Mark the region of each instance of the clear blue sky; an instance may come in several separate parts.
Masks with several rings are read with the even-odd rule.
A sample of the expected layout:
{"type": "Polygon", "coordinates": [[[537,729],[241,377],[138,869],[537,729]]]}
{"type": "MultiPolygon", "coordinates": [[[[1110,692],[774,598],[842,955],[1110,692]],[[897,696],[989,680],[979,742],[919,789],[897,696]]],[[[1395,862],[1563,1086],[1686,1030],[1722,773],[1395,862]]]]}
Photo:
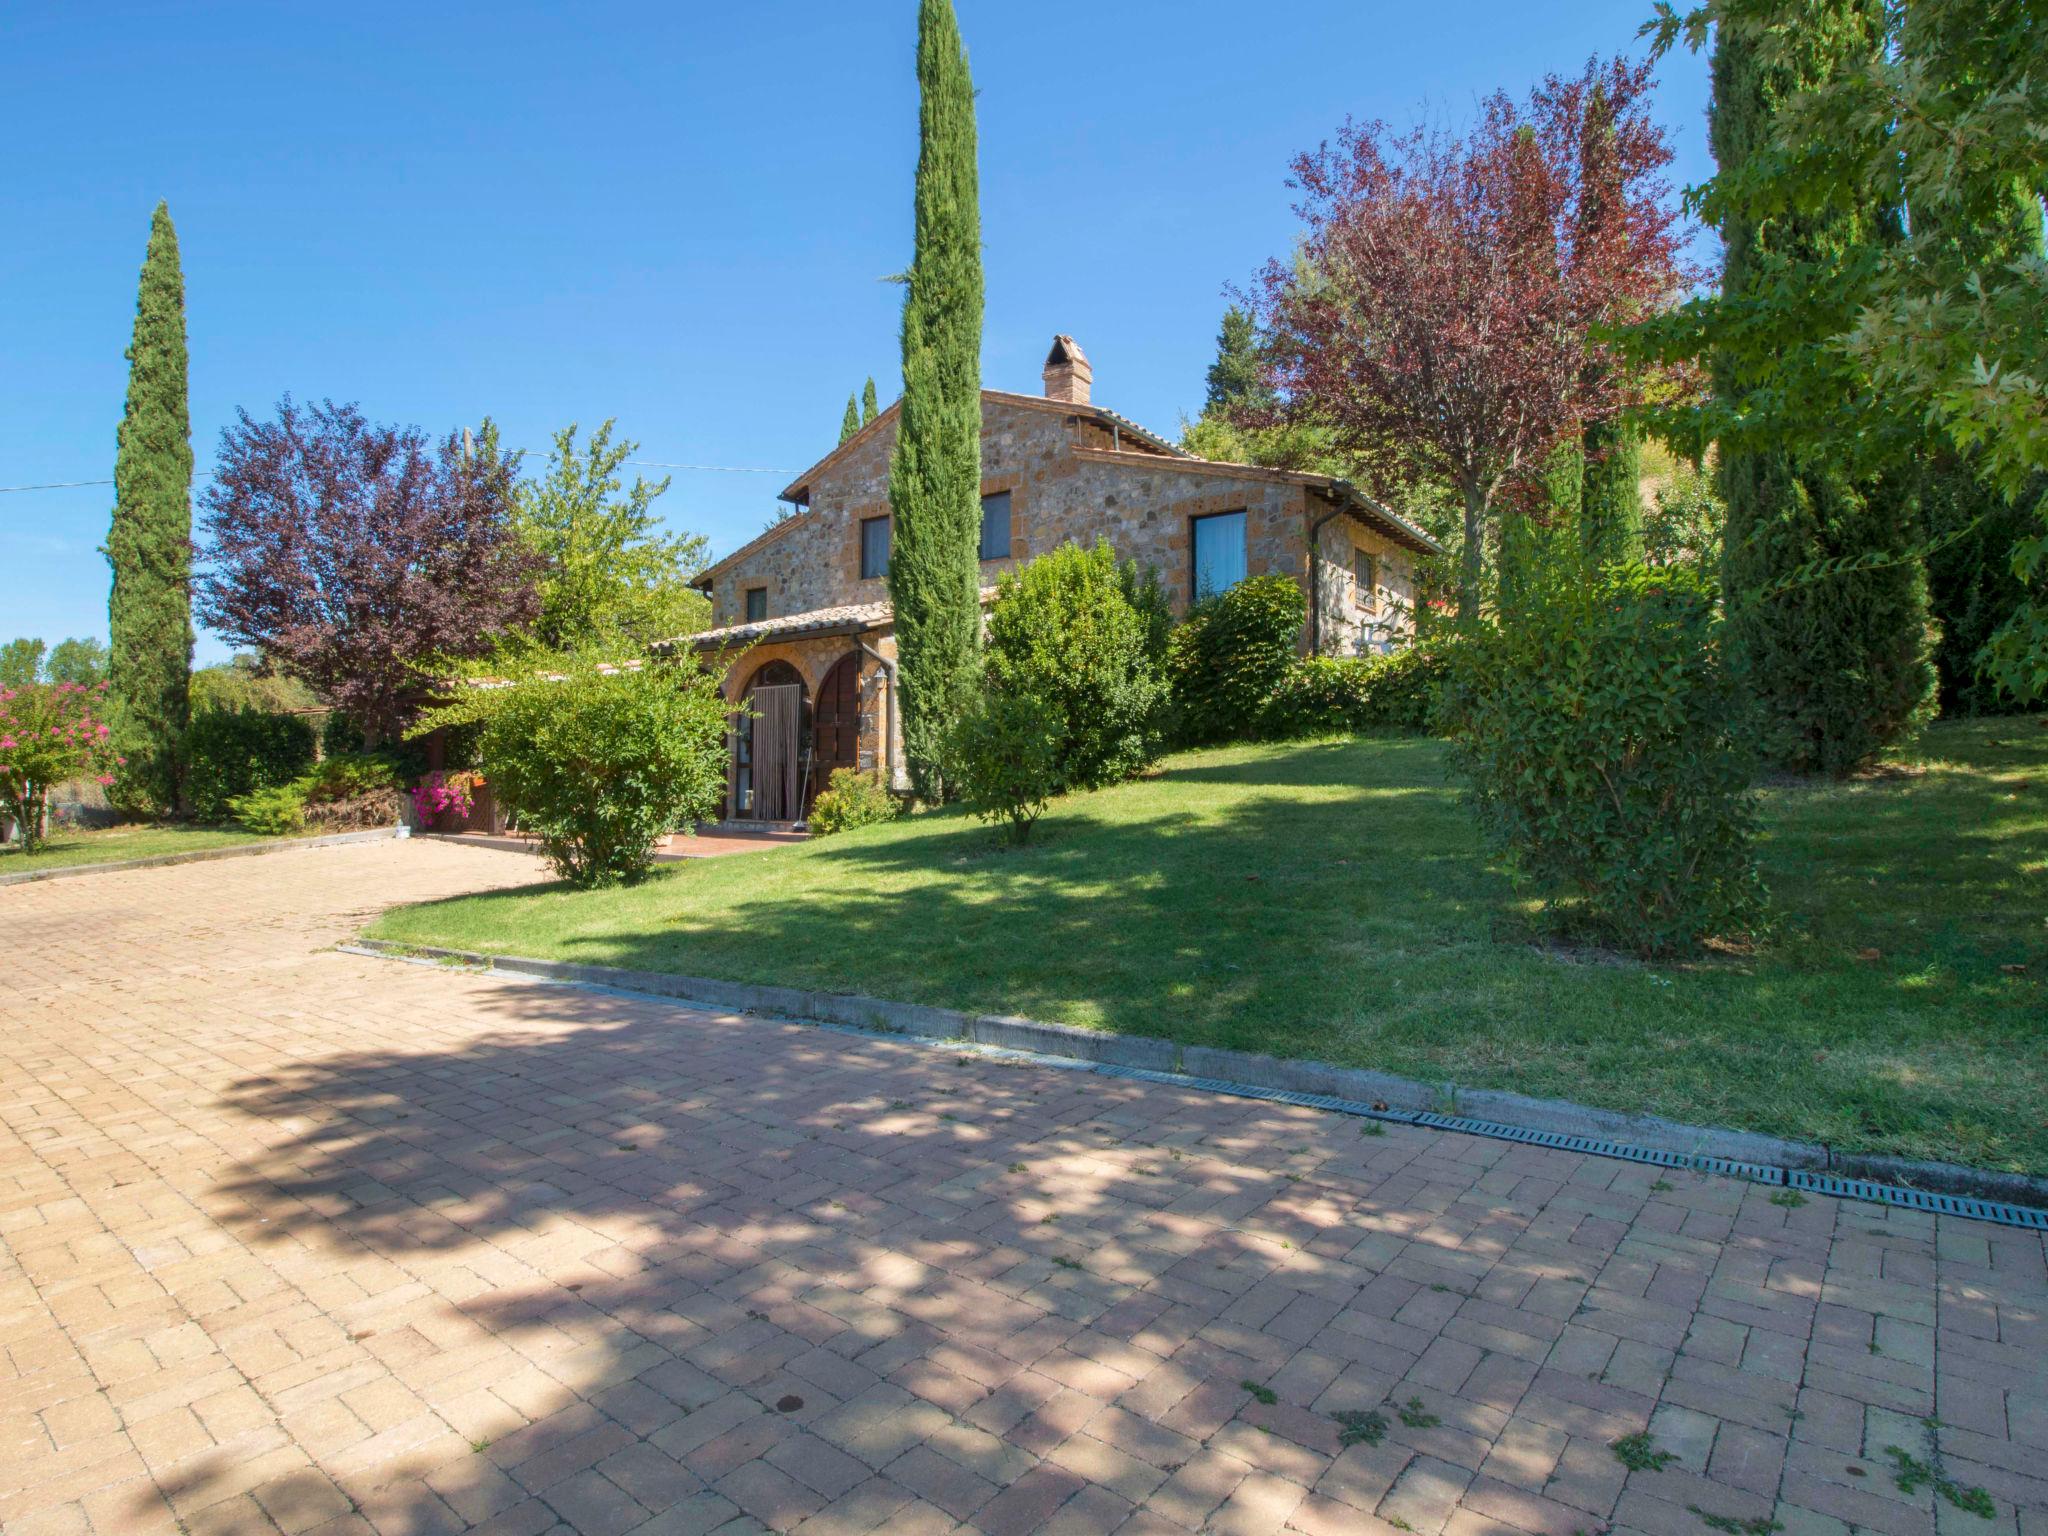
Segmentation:
{"type": "MultiPolygon", "coordinates": [[[[907,264],[915,141],[914,0],[745,5],[166,5],[11,6],[0,30],[0,86],[16,149],[0,182],[0,486],[109,477],[138,272],[152,206],[167,198],[180,236],[187,287],[195,454],[202,477],[237,406],[263,415],[283,393],[358,401],[372,418],[445,429],[494,415],[512,444],[541,449],[556,426],[615,417],[646,459],[800,470],[832,444],[847,393],[869,373],[894,397],[899,289],[879,279],[907,264]]],[[[1096,399],[1162,432],[1198,408],[1224,293],[1292,239],[1287,162],[1351,114],[1405,123],[1423,111],[1465,120],[1477,98],[1636,44],[1648,0],[1221,3],[1217,0],[957,0],[977,85],[987,274],[986,383],[1034,392],[1051,334],[1071,331],[1094,361],[1096,399]]],[[[107,487],[0,495],[0,636],[105,634],[107,487]]],[[[726,552],[758,531],[784,478],[679,471],[661,509],[726,552]]],[[[1680,185],[1706,174],[1704,62],[1681,54],[1663,65],[1659,112],[1676,141],[1680,185]]],[[[226,651],[202,633],[202,663],[226,651]]]]}

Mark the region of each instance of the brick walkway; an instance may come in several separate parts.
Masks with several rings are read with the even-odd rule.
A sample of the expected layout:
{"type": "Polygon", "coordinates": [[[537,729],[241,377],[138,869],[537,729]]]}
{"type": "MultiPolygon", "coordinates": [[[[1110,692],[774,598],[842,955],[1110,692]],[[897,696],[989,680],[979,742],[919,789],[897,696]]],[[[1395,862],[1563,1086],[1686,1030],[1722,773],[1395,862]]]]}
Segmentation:
{"type": "Polygon", "coordinates": [[[2048,1279],[2039,1235],[1815,1199],[1791,1209],[1742,1184],[1175,1091],[327,951],[377,905],[524,878],[524,860],[448,845],[375,844],[67,881],[0,891],[0,1528],[7,1533],[699,1532],[1243,1532],[1719,1536],[2048,1536],[2048,1279]],[[1631,1471],[1611,1444],[1647,1433],[1631,1471]]]}

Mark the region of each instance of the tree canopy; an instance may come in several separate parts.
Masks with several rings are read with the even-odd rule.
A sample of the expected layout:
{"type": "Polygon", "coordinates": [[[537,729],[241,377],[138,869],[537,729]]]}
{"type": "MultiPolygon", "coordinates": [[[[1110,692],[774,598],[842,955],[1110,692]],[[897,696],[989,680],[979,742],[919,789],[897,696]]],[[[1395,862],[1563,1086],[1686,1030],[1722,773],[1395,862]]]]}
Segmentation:
{"type": "MultiPolygon", "coordinates": [[[[708,564],[708,542],[702,534],[669,532],[652,504],[668,490],[669,480],[624,482],[620,472],[639,444],[614,438],[615,421],[605,420],[579,448],[575,423],[555,434],[545,473],[538,479],[521,479],[514,485],[511,524],[516,538],[537,559],[539,612],[513,642],[555,652],[585,650],[638,654],[653,642],[701,629],[708,620],[708,601],[687,583],[708,564]]],[[[496,429],[486,423],[483,453],[495,453],[496,429]]]]}
{"type": "Polygon", "coordinates": [[[1266,337],[1263,374],[1281,417],[1329,427],[1337,448],[1368,459],[1399,442],[1459,491],[1466,512],[1460,610],[1477,610],[1487,529],[1503,489],[1534,478],[1553,446],[1640,402],[1640,374],[1617,366],[1588,368],[1610,350],[1600,326],[1650,311],[1683,290],[1694,274],[1681,253],[1679,215],[1660,176],[1672,153],[1648,110],[1649,67],[1618,60],[1592,63],[1577,77],[1550,76],[1519,104],[1500,92],[1487,99],[1467,135],[1425,125],[1397,134],[1382,123],[1347,122],[1336,139],[1294,162],[1305,232],[1294,260],[1270,262],[1259,277],[1253,313],[1266,337]],[[1600,190],[1613,207],[1597,221],[1582,218],[1581,154],[1586,103],[1597,87],[1612,119],[1612,174],[1600,190]]]}
{"type": "Polygon", "coordinates": [[[199,585],[201,613],[210,627],[234,643],[258,650],[378,737],[396,736],[433,693],[435,682],[421,667],[436,658],[476,658],[539,614],[538,560],[516,537],[513,507],[517,457],[466,451],[459,433],[433,444],[420,428],[372,425],[354,405],[296,406],[287,396],[273,421],[256,421],[245,412],[223,433],[217,471],[203,498],[206,572],[199,585]]]}

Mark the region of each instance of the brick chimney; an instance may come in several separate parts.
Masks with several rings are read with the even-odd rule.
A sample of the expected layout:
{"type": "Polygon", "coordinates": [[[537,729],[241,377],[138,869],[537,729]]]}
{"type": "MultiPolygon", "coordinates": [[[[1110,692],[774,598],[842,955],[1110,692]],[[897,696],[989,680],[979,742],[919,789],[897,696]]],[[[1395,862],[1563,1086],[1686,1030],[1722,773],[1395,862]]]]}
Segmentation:
{"type": "Polygon", "coordinates": [[[1044,394],[1047,399],[1083,405],[1091,402],[1092,368],[1080,347],[1070,335],[1060,334],[1055,337],[1043,369],[1044,394]]]}

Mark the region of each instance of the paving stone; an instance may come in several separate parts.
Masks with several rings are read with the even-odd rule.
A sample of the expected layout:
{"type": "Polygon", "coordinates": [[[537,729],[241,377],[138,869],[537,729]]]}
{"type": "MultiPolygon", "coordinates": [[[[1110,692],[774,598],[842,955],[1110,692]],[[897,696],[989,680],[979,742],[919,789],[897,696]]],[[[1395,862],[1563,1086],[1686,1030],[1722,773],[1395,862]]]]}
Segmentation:
{"type": "Polygon", "coordinates": [[[30,934],[0,978],[0,1445],[34,1447],[0,1467],[0,1530],[67,1535],[233,1532],[675,1536],[778,1529],[811,1533],[1266,1532],[1505,1536],[1701,1536],[1701,1517],[1778,1520],[1788,1536],[1972,1536],[1984,1523],[1892,1478],[1886,1444],[1920,1447],[1938,1406],[1946,1470],[1993,1496],[2001,1532],[2048,1536],[2048,1263],[2037,1234],[1817,1199],[1789,1214],[1746,1185],[1602,1160],[1397,1126],[1368,1141],[1343,1117],[601,994],[335,952],[378,905],[530,882],[532,860],[444,844],[388,842],[29,885],[5,893],[9,931],[30,934]],[[1645,1428],[1677,1461],[1631,1474],[1611,1442],[1645,1428]],[[1337,1413],[1380,1413],[1376,1443],[1345,1444],[1337,1413]],[[1399,1419],[1411,1396],[1435,1424],[1399,1419]]]}

